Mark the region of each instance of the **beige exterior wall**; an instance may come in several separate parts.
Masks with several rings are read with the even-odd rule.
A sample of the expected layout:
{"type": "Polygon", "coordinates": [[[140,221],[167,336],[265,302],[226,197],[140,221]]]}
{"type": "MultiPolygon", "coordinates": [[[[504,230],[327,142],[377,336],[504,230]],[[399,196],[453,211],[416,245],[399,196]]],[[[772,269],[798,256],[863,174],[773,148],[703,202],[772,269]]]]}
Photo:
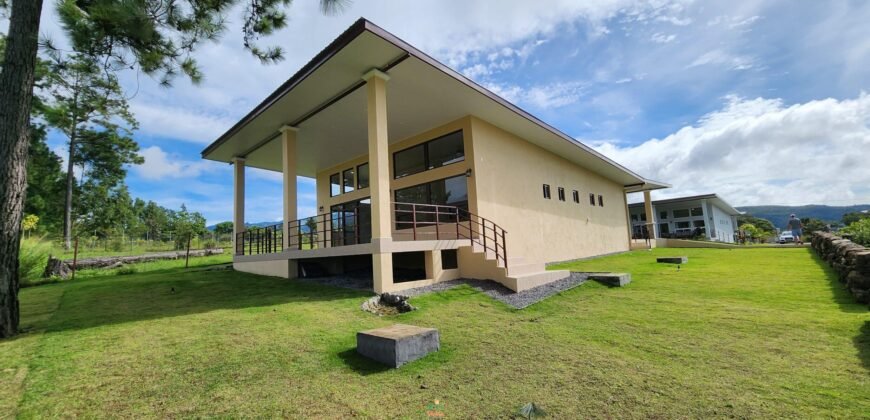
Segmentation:
{"type": "Polygon", "coordinates": [[[506,240],[509,258],[522,257],[527,262],[554,262],[628,250],[626,200],[623,186],[575,164],[477,118],[472,118],[474,182],[476,187],[478,214],[497,223],[508,232],[506,240]],[[552,199],[543,199],[543,184],[550,184],[552,199]],[[566,201],[558,201],[558,187],[565,188],[566,201]],[[573,203],[572,190],[579,190],[581,203],[573,203]],[[589,205],[589,193],[595,194],[596,206],[589,205]],[[603,195],[604,207],[597,206],[597,195],[603,195]]]}

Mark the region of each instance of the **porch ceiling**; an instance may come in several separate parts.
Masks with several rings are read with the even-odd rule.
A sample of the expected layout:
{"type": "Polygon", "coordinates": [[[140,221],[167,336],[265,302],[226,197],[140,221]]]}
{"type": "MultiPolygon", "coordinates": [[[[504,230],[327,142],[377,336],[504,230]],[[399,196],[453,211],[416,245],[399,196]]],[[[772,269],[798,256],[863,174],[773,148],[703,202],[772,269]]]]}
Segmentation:
{"type": "Polygon", "coordinates": [[[235,156],[245,156],[247,165],[281,172],[281,147],[278,129],[283,125],[297,122],[297,161],[298,175],[313,177],[319,171],[367,153],[366,91],[359,77],[372,68],[386,69],[391,78],[387,84],[387,118],[390,143],[396,142],[467,115],[473,115],[521,137],[539,146],[626,186],[649,182],[474,83],[369,22],[361,19],[252,112],[202,153],[206,159],[228,162],[235,156]]]}

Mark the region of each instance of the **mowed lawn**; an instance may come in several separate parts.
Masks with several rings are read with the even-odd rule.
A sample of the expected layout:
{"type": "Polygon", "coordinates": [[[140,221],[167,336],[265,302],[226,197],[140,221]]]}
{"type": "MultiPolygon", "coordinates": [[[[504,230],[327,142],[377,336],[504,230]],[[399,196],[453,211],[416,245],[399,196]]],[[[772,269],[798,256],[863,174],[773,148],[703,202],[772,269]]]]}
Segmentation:
{"type": "Polygon", "coordinates": [[[721,417],[866,417],[870,411],[870,313],[865,306],[854,304],[830,271],[807,249],[659,250],[613,256],[565,265],[582,271],[628,271],[634,282],[622,289],[587,283],[523,310],[513,310],[467,287],[412,299],[420,311],[381,319],[358,309],[365,293],[225,271],[177,270],[87,279],[23,289],[21,297],[23,323],[28,333],[0,344],[0,415],[28,417],[223,417],[422,418],[435,399],[446,417],[509,418],[521,405],[533,401],[555,418],[608,417],[626,418],[721,417]],[[382,368],[354,354],[355,332],[398,322],[434,327],[441,331],[442,351],[396,370],[382,368]],[[654,263],[660,255],[688,255],[691,261],[680,268],[654,263]]]}

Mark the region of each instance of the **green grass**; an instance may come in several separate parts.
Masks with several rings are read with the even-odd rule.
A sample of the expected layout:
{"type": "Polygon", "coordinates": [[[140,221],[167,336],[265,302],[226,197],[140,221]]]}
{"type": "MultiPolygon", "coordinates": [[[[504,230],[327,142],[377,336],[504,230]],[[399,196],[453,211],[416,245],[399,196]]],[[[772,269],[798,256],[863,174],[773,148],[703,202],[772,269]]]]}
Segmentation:
{"type": "Polygon", "coordinates": [[[358,309],[366,293],[230,272],[175,269],[83,280],[24,289],[21,296],[23,323],[29,333],[0,343],[0,416],[41,417],[326,417],[421,418],[431,401],[440,400],[448,417],[508,417],[526,402],[534,402],[556,418],[613,417],[826,417],[865,418],[870,408],[870,312],[847,296],[832,274],[807,249],[657,250],[625,254],[565,265],[575,270],[632,272],[634,282],[622,289],[588,283],[518,312],[466,287],[413,299],[420,311],[382,319],[358,309]],[[441,333],[442,351],[396,370],[385,369],[354,354],[355,331],[397,323],[436,327],[441,333]],[[680,268],[654,263],[654,257],[669,254],[688,255],[691,261],[680,268]]]}

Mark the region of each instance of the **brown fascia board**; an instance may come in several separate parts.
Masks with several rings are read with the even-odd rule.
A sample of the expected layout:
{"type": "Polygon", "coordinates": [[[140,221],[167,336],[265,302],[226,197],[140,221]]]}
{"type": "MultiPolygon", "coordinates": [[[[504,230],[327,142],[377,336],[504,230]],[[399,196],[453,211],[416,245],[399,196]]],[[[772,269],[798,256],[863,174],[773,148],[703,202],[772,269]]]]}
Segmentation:
{"type": "Polygon", "coordinates": [[[224,134],[200,153],[203,157],[212,151],[254,118],[291,90],[309,75],[353,40],[365,31],[369,31],[406,52],[410,55],[432,66],[511,111],[533,123],[547,130],[573,145],[582,149],[593,156],[643,182],[644,178],[603,155],[561,131],[537,118],[528,112],[504,99],[423,52],[391,33],[364,18],[360,18],[296,73],[224,134]]]}

